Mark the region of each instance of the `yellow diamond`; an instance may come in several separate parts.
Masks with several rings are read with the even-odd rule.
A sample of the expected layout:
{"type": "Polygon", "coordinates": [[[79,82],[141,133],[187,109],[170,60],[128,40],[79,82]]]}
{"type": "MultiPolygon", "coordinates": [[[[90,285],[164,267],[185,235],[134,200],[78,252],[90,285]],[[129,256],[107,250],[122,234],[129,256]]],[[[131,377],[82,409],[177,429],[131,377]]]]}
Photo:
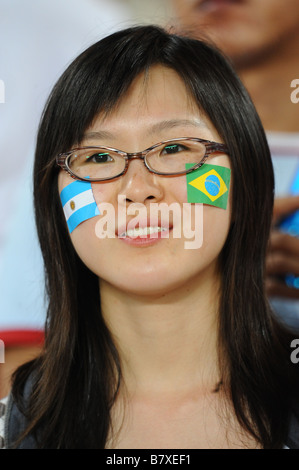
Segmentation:
{"type": "Polygon", "coordinates": [[[209,171],[190,182],[189,184],[205,194],[209,199],[213,202],[219,198],[228,191],[228,189],[225,183],[222,178],[216,170],[213,169],[209,171]]]}

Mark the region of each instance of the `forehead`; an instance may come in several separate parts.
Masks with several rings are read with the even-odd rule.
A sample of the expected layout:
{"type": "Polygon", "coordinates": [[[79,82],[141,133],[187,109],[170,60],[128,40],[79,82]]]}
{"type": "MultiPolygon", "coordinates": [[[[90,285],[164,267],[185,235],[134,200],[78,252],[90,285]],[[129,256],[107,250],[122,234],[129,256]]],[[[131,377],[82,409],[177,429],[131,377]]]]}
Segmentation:
{"type": "Polygon", "coordinates": [[[163,115],[167,113],[177,113],[180,108],[185,113],[199,113],[200,111],[198,106],[182,79],[174,70],[158,65],[152,67],[147,71],[136,77],[129,88],[116,105],[113,114],[132,113],[145,116],[150,114],[163,115]]]}
{"type": "Polygon", "coordinates": [[[145,132],[160,136],[166,130],[174,129],[174,131],[188,127],[207,129],[215,131],[214,127],[206,115],[202,111],[180,76],[172,69],[157,65],[153,67],[146,73],[141,74],[134,80],[129,88],[112,110],[108,115],[100,113],[87,131],[87,134],[100,128],[102,132],[109,131],[112,135],[129,130],[133,130],[136,132],[145,132]]]}

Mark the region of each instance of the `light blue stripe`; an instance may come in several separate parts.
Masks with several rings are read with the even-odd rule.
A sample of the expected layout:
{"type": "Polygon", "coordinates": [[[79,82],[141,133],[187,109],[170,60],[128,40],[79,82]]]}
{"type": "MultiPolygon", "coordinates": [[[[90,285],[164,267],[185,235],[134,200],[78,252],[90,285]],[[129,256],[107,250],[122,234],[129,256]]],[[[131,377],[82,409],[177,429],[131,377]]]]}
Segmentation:
{"type": "Polygon", "coordinates": [[[92,189],[91,182],[75,181],[68,185],[61,191],[60,196],[62,203],[63,206],[71,199],[77,195],[90,189],[92,189]]]}
{"type": "Polygon", "coordinates": [[[295,195],[299,193],[299,168],[298,168],[294,179],[292,185],[290,189],[291,194],[293,194],[295,195]]]}
{"type": "Polygon", "coordinates": [[[79,209],[72,214],[69,218],[67,222],[67,223],[70,233],[82,222],[100,214],[99,210],[96,204],[97,203],[92,203],[79,209]]]}

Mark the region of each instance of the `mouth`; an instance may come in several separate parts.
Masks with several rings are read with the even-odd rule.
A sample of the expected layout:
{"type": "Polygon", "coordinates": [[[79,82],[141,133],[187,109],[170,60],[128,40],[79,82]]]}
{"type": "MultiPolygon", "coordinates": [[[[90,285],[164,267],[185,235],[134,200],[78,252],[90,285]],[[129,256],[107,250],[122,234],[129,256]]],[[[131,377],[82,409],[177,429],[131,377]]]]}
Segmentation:
{"type": "Polygon", "coordinates": [[[169,232],[169,231],[170,230],[165,227],[157,226],[148,226],[144,227],[139,227],[127,230],[119,233],[118,236],[119,238],[123,238],[127,237],[132,238],[154,238],[159,237],[159,234],[169,232]]]}
{"type": "Polygon", "coordinates": [[[165,238],[169,238],[170,233],[173,229],[173,224],[168,220],[163,221],[161,220],[150,221],[150,218],[146,219],[137,221],[132,219],[126,224],[121,225],[117,228],[116,232],[116,236],[124,242],[131,245],[138,246],[147,246],[155,243],[165,238]]]}
{"type": "Polygon", "coordinates": [[[200,0],[198,3],[198,7],[201,11],[205,12],[208,12],[221,9],[235,5],[239,4],[244,3],[244,0],[200,0]]]}

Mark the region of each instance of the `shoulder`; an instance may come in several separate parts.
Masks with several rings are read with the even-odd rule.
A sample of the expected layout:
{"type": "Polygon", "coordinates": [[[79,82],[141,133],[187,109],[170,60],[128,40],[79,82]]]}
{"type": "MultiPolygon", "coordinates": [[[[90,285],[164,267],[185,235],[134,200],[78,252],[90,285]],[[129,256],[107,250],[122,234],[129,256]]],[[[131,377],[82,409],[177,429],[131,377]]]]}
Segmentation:
{"type": "MultiPolygon", "coordinates": [[[[37,444],[35,438],[30,434],[23,439],[19,441],[20,437],[25,430],[28,424],[28,421],[26,417],[25,412],[20,409],[14,399],[12,392],[8,397],[0,401],[0,410],[2,414],[0,429],[2,448],[9,449],[37,449],[37,444]]],[[[30,381],[28,381],[25,387],[23,399],[24,409],[26,409],[26,405],[31,390],[30,381]]]]}

